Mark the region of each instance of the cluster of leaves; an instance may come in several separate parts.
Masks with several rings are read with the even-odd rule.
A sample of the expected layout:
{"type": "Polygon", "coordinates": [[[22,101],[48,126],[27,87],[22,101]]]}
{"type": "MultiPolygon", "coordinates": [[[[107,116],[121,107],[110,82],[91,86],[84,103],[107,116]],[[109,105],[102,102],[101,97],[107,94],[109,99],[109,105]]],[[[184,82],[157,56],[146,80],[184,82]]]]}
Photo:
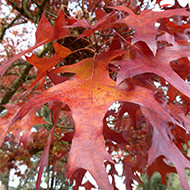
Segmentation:
{"type": "MultiPolygon", "coordinates": [[[[22,56],[42,45],[46,44],[55,54],[49,54],[45,57],[39,57],[34,53],[31,57],[26,56],[26,60],[38,70],[34,81],[30,85],[21,95],[22,99],[19,103],[5,105],[8,111],[0,120],[0,144],[2,144],[8,133],[27,150],[25,154],[30,154],[34,149],[32,127],[38,123],[45,128],[37,130],[35,135],[39,135],[38,141],[43,138],[46,142],[38,143],[37,148],[44,150],[38,163],[39,170],[36,189],[40,187],[40,181],[45,166],[48,166],[48,157],[50,164],[57,168],[59,161],[69,153],[67,165],[67,176],[70,180],[75,182],[73,189],[83,186],[88,190],[94,187],[89,180],[83,184],[83,178],[87,170],[94,177],[100,189],[118,189],[114,176],[118,174],[115,168],[115,163],[123,164],[123,173],[126,189],[132,189],[133,180],[141,183],[139,175],[146,172],[150,178],[157,170],[160,174],[162,183],[167,184],[166,177],[171,172],[178,173],[181,184],[184,189],[190,189],[186,178],[185,169],[190,167],[187,151],[183,148],[184,144],[188,147],[189,135],[189,105],[190,91],[189,80],[190,68],[189,63],[190,50],[189,45],[190,13],[188,8],[181,8],[177,0],[173,6],[165,5],[160,7],[158,11],[150,9],[141,2],[138,6],[130,1],[124,4],[119,1],[115,4],[111,1],[81,1],[81,11],[70,17],[68,12],[61,10],[57,16],[56,20],[43,13],[36,31],[36,41],[33,47],[21,52],[10,59],[1,63],[0,68],[0,74],[3,75],[11,65],[22,56]],[[52,116],[47,121],[40,117],[39,110],[48,107],[49,111],[42,114],[52,116]],[[109,165],[111,169],[107,173],[105,168],[109,165]],[[85,2],[87,3],[87,9],[83,8],[85,2]],[[111,176],[111,185],[107,175],[111,176]],[[119,106],[111,106],[114,102],[119,106]],[[74,127],[67,127],[68,123],[74,127]]],[[[39,1],[36,11],[41,11],[39,1]]],[[[11,3],[19,3],[20,1],[11,1],[11,3]]],[[[21,3],[17,9],[23,8],[21,3]]]]}
{"type": "MultiPolygon", "coordinates": [[[[139,190],[147,190],[151,189],[170,190],[182,190],[179,179],[178,175],[176,173],[172,173],[168,176],[167,185],[161,183],[161,177],[159,173],[157,172],[155,172],[151,177],[150,179],[146,174],[141,177],[141,179],[143,182],[143,184],[141,184],[136,188],[139,190]]],[[[190,172],[186,171],[186,175],[188,180],[189,180],[189,173],[190,172]]]]}

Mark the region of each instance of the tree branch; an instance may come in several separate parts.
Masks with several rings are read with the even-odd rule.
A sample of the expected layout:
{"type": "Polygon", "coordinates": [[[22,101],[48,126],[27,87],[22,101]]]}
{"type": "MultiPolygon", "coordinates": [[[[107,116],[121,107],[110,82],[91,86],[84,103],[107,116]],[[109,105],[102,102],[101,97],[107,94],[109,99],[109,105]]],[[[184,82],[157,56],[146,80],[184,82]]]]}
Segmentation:
{"type": "Polygon", "coordinates": [[[32,14],[28,9],[28,0],[23,0],[22,2],[22,6],[23,7],[19,8],[14,1],[10,0],[8,0],[11,4],[13,8],[14,9],[18,11],[21,15],[31,20],[35,23],[39,22],[38,21],[38,17],[33,15],[32,14]]]}
{"type": "Polygon", "coordinates": [[[1,22],[2,27],[0,29],[0,42],[1,42],[7,29],[13,26],[14,22],[19,18],[20,18],[21,15],[19,13],[10,23],[6,23],[6,22],[5,20],[2,24],[1,22]]]}
{"type": "MultiPolygon", "coordinates": [[[[26,62],[26,65],[25,65],[23,70],[15,81],[8,90],[2,99],[0,103],[0,112],[6,108],[3,105],[8,103],[17,90],[23,83],[27,81],[28,74],[31,69],[34,66],[26,62]]],[[[45,47],[45,48],[41,50],[38,54],[39,57],[42,57],[48,50],[49,49],[45,47]]]]}
{"type": "Polygon", "coordinates": [[[27,63],[25,64],[27,65],[25,65],[23,70],[15,81],[8,90],[2,99],[0,103],[0,112],[5,109],[4,108],[2,105],[3,105],[9,102],[9,101],[15,93],[20,86],[24,83],[28,74],[30,70],[33,66],[31,64],[27,63]]]}
{"type": "Polygon", "coordinates": [[[34,16],[30,11],[29,9],[28,11],[28,0],[22,0],[22,8],[25,14],[35,23],[38,21],[38,17],[34,16]]]}

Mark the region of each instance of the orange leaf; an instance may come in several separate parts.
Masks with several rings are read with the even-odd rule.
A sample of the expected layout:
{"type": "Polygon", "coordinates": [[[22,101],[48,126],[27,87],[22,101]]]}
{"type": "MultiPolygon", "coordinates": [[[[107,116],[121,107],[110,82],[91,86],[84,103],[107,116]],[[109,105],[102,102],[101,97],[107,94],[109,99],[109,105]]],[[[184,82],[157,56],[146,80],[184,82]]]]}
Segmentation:
{"type": "Polygon", "coordinates": [[[63,59],[68,56],[68,55],[72,53],[68,48],[64,47],[57,43],[54,43],[55,53],[51,58],[40,58],[33,54],[31,57],[26,57],[27,61],[31,64],[35,66],[38,70],[38,73],[35,80],[27,90],[25,93],[29,92],[34,86],[42,77],[46,76],[47,72],[50,70],[63,59]]]}
{"type": "Polygon", "coordinates": [[[62,38],[68,35],[70,35],[70,33],[68,29],[62,27],[65,25],[65,16],[63,11],[60,11],[54,26],[51,26],[45,16],[45,13],[43,13],[42,17],[38,25],[38,27],[36,33],[36,42],[34,46],[26,50],[21,52],[7,61],[8,62],[2,62],[0,65],[0,75],[3,75],[9,66],[15,61],[25,54],[31,51],[44,44],[54,40],[62,38]]]}

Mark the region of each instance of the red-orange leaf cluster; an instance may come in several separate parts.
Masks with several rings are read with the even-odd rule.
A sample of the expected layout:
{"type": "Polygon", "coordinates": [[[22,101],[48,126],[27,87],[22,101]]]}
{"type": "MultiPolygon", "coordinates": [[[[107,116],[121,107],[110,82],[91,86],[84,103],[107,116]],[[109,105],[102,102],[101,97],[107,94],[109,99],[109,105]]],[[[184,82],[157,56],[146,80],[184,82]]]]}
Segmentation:
{"type": "Polygon", "coordinates": [[[185,31],[190,28],[188,23],[182,21],[182,27],[165,19],[175,16],[186,18],[190,16],[190,12],[185,9],[164,10],[157,12],[151,9],[142,11],[137,15],[130,9],[123,5],[107,7],[110,13],[106,13],[101,7],[97,8],[96,13],[97,21],[92,24],[84,19],[68,17],[65,22],[65,16],[61,10],[53,27],[50,25],[44,13],[36,31],[36,42],[34,46],[10,59],[7,63],[3,63],[0,68],[0,73],[3,74],[12,62],[39,46],[49,42],[59,42],[53,44],[55,54],[49,58],[40,58],[33,54],[31,57],[27,57],[27,61],[38,69],[37,77],[25,93],[30,91],[41,78],[48,76],[53,84],[50,88],[24,102],[20,109],[17,105],[7,105],[8,113],[0,119],[0,143],[2,143],[7,133],[12,131],[15,136],[17,132],[24,131],[20,140],[26,147],[31,138],[31,129],[34,124],[44,123],[41,118],[36,116],[36,111],[47,103],[53,114],[53,126],[50,132],[44,151],[38,164],[40,168],[36,189],[40,187],[40,181],[44,168],[48,163],[49,150],[60,114],[63,112],[67,115],[74,126],[74,130],[64,134],[60,141],[72,141],[71,148],[69,154],[67,170],[67,177],[76,180],[75,189],[81,186],[91,190],[94,186],[88,181],[82,185],[82,179],[87,170],[94,177],[100,189],[105,190],[116,189],[116,184],[113,176],[118,174],[113,165],[118,158],[123,164],[123,175],[125,179],[126,188],[131,190],[133,181],[141,182],[136,172],[143,173],[147,171],[150,176],[156,171],[161,172],[162,182],[166,184],[166,175],[171,172],[178,172],[183,189],[189,189],[184,169],[190,168],[189,158],[182,153],[181,144],[188,144],[189,136],[189,108],[190,88],[188,75],[190,74],[189,63],[190,50],[189,43],[181,39],[186,35],[185,31]],[[83,37],[86,41],[94,39],[96,45],[90,44],[90,48],[79,48],[79,52],[91,49],[94,55],[83,58],[67,65],[60,62],[68,59],[77,53],[72,51],[67,47],[62,46],[58,39],[72,36],[69,30],[74,30],[74,28],[83,28],[76,41],[83,37]],[[115,101],[120,105],[116,111],[114,106],[110,107],[115,101]],[[104,164],[112,167],[107,174],[104,164]],[[112,175],[112,184],[110,184],[108,175],[112,175]],[[119,31],[120,26],[125,34],[119,31]],[[103,35],[102,39],[96,37],[103,35]],[[180,102],[176,97],[180,96],[180,102]],[[66,75],[70,76],[65,80],[66,75]],[[131,34],[131,30],[136,31],[131,34]],[[107,40],[105,36],[110,36],[107,40]],[[159,26],[155,27],[156,22],[159,26]],[[105,47],[107,42],[109,46],[105,47]],[[173,163],[174,167],[169,164],[173,163]],[[163,170],[158,167],[163,167],[163,170]]]}

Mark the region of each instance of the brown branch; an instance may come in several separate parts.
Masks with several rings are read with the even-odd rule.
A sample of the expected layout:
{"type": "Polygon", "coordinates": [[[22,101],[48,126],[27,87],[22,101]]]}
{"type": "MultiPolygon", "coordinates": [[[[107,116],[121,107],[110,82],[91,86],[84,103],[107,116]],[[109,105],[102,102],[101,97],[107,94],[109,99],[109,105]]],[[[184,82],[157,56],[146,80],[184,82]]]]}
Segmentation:
{"type": "Polygon", "coordinates": [[[28,63],[25,64],[27,65],[25,65],[23,70],[15,81],[8,90],[2,99],[0,103],[0,112],[5,109],[4,108],[2,105],[3,105],[9,102],[9,101],[15,93],[20,86],[24,83],[28,74],[30,70],[33,66],[28,63]]]}
{"type": "Polygon", "coordinates": [[[7,1],[12,5],[13,9],[17,10],[20,14],[21,13],[22,16],[24,13],[22,9],[23,8],[19,8],[14,1],[10,0],[7,1]]]}
{"type": "Polygon", "coordinates": [[[3,23],[1,23],[2,27],[0,29],[0,42],[1,42],[7,29],[13,26],[15,22],[18,18],[20,18],[21,15],[20,14],[16,16],[10,23],[6,23],[5,19],[3,23]]]}
{"type": "Polygon", "coordinates": [[[22,9],[27,16],[29,18],[35,23],[39,22],[38,21],[38,17],[34,16],[30,11],[28,8],[28,0],[22,0],[22,9]]]}
{"type": "Polygon", "coordinates": [[[45,0],[40,4],[39,9],[39,14],[42,14],[44,10],[45,5],[49,2],[49,0],[45,0]]]}
{"type": "Polygon", "coordinates": [[[28,11],[28,0],[22,0],[22,6],[23,7],[19,8],[14,1],[10,0],[8,0],[12,6],[13,8],[14,9],[18,11],[21,15],[31,20],[35,23],[39,22],[38,21],[38,17],[33,15],[32,14],[30,11],[29,9],[28,11]]]}
{"type": "MultiPolygon", "coordinates": [[[[8,103],[12,97],[16,92],[19,87],[25,82],[27,81],[29,71],[30,71],[33,66],[33,65],[30,64],[26,62],[26,65],[25,65],[23,70],[18,77],[11,86],[6,93],[2,99],[0,103],[0,112],[5,109],[3,105],[8,103]]],[[[41,57],[45,55],[45,54],[48,50],[48,49],[46,46],[45,48],[41,50],[38,54],[39,57],[41,57]]]]}

